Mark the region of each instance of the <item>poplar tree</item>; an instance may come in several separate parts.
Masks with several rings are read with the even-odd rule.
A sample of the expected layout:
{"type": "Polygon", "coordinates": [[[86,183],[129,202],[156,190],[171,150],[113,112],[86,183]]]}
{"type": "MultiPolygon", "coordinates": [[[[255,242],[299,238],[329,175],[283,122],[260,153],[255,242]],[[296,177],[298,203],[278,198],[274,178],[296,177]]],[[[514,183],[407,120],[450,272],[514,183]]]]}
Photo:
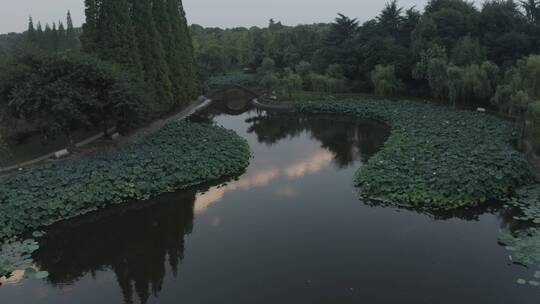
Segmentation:
{"type": "Polygon", "coordinates": [[[42,23],[38,21],[36,28],[36,33],[35,42],[36,46],[41,46],[44,40],[44,34],[43,29],[41,24],[42,23]]]}
{"type": "Polygon", "coordinates": [[[69,10],[68,9],[66,20],[67,29],[65,34],[66,44],[66,48],[69,49],[78,49],[79,47],[79,42],[76,31],[73,25],[71,14],[69,10]]]}
{"type": "Polygon", "coordinates": [[[89,20],[85,23],[83,40],[86,44],[84,50],[90,53],[93,53],[103,60],[118,63],[128,68],[137,74],[142,75],[142,71],[132,22],[130,14],[131,8],[127,0],[85,0],[86,12],[89,20]]]}
{"type": "MultiPolygon", "coordinates": [[[[84,24],[81,39],[83,51],[97,56],[102,59],[120,64],[137,72],[145,82],[156,104],[155,110],[162,111],[184,104],[198,93],[198,82],[195,78],[194,53],[192,42],[181,0],[85,0],[86,23],[84,24]]],[[[68,14],[68,30],[71,19],[68,14]]]]}
{"type": "Polygon", "coordinates": [[[81,37],[82,51],[89,53],[97,53],[97,46],[99,31],[99,26],[98,28],[99,20],[99,12],[96,0],[85,0],[85,11],[86,21],[82,27],[83,31],[81,37]]]}
{"type": "Polygon", "coordinates": [[[27,34],[27,38],[28,42],[35,44],[37,42],[36,31],[34,27],[33,18],[30,16],[29,18],[27,34]]]}
{"type": "Polygon", "coordinates": [[[172,87],[169,75],[170,74],[161,42],[161,39],[158,32],[153,18],[151,1],[143,0],[132,0],[132,18],[137,40],[140,58],[145,82],[152,89],[153,97],[159,105],[161,111],[171,109],[173,105],[173,98],[172,87]]]}
{"type": "Polygon", "coordinates": [[[162,40],[162,44],[168,66],[169,67],[171,84],[174,97],[174,103],[177,105],[184,103],[188,97],[187,93],[183,84],[185,77],[181,72],[181,66],[179,57],[180,55],[180,51],[177,46],[174,30],[173,21],[168,11],[169,9],[167,0],[153,0],[153,15],[157,29],[161,36],[162,40]]]}
{"type": "Polygon", "coordinates": [[[54,34],[49,24],[46,24],[45,28],[40,45],[42,48],[48,51],[54,51],[54,34]]]}
{"type": "Polygon", "coordinates": [[[180,34],[182,38],[182,52],[184,56],[182,56],[183,62],[187,75],[187,87],[188,93],[190,98],[194,98],[198,95],[199,91],[199,86],[196,71],[194,59],[194,51],[193,42],[190,30],[188,24],[185,12],[183,7],[182,0],[177,0],[180,17],[179,23],[180,27],[180,34]]]}
{"type": "Polygon", "coordinates": [[[64,51],[67,49],[68,49],[67,41],[66,32],[64,25],[60,20],[58,23],[58,47],[59,51],[64,51]]]}
{"type": "Polygon", "coordinates": [[[59,38],[57,29],[56,24],[54,21],[53,24],[50,36],[50,37],[47,38],[50,39],[50,47],[51,47],[50,51],[54,52],[58,52],[59,50],[59,38]]]}
{"type": "Polygon", "coordinates": [[[170,26],[171,35],[170,50],[172,53],[169,58],[170,62],[172,78],[176,81],[181,98],[180,102],[184,103],[195,96],[197,92],[197,88],[193,65],[193,49],[191,37],[188,30],[187,23],[183,9],[181,0],[166,0],[166,9],[170,26]]]}

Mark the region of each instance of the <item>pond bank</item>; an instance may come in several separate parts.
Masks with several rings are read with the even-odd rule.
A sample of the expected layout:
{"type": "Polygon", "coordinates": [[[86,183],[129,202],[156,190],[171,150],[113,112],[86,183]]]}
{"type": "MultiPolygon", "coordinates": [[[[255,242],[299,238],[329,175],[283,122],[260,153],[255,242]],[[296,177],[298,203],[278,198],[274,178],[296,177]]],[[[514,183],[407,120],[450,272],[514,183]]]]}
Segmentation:
{"type": "Polygon", "coordinates": [[[26,280],[1,287],[2,299],[8,303],[70,304],[88,302],[88,294],[102,294],[103,302],[190,303],[277,303],[284,293],[299,303],[314,303],[321,299],[341,299],[347,303],[438,303],[443,304],[506,303],[537,304],[539,289],[516,284],[517,278],[533,278],[535,269],[508,265],[510,252],[497,243],[500,229],[515,228],[513,214],[499,204],[486,204],[478,208],[457,209],[450,211],[401,208],[382,205],[358,198],[351,183],[357,170],[382,148],[390,133],[386,126],[344,115],[282,114],[251,109],[243,114],[222,112],[223,105],[216,101],[209,109],[190,118],[195,122],[224,126],[247,139],[253,153],[248,169],[238,179],[213,183],[155,197],[147,201],[114,206],[46,229],[47,234],[39,239],[40,249],[32,256],[40,271],[49,271],[49,277],[44,280],[26,280]],[[388,286],[399,286],[402,292],[388,293],[388,286]],[[199,286],[206,286],[215,292],[201,293],[199,286]],[[419,288],[425,292],[403,294],[419,288]]]}
{"type": "MultiPolygon", "coordinates": [[[[136,200],[145,200],[157,195],[240,174],[249,164],[250,150],[246,141],[235,133],[220,127],[179,121],[210,102],[206,99],[200,104],[161,121],[129,137],[119,149],[100,153],[79,159],[71,159],[34,168],[16,175],[5,177],[0,185],[0,245],[4,241],[61,221],[99,210],[109,205],[125,203],[136,200]]],[[[10,270],[9,265],[0,265],[0,272],[10,270]]]]}
{"type": "Polygon", "coordinates": [[[357,174],[355,182],[365,197],[386,203],[408,206],[416,206],[445,209],[476,205],[487,201],[501,199],[507,196],[517,187],[531,180],[531,173],[525,157],[513,147],[512,143],[517,137],[511,124],[487,114],[454,109],[410,101],[331,101],[299,102],[292,105],[270,105],[254,100],[252,104],[264,109],[286,110],[291,108],[301,113],[342,114],[364,119],[376,119],[392,126],[392,133],[383,150],[374,156],[357,174]]]}

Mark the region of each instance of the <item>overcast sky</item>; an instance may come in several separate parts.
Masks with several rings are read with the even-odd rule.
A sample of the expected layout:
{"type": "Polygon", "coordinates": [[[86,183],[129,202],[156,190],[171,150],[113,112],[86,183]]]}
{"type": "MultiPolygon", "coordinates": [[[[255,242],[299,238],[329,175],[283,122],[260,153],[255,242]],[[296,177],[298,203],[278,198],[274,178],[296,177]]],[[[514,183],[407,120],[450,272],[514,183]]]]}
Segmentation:
{"type": "MultiPolygon", "coordinates": [[[[265,26],[270,18],[280,21],[287,25],[295,25],[301,23],[330,22],[338,12],[364,21],[377,15],[384,5],[385,0],[333,0],[329,1],[313,0],[184,0],[184,6],[186,10],[189,22],[209,26],[229,27],[244,26],[248,27],[254,25],[265,26]]],[[[71,10],[75,25],[80,26],[84,20],[84,0],[1,0],[2,4],[0,11],[0,33],[13,32],[20,32],[27,28],[27,17],[31,14],[36,22],[48,23],[60,19],[64,20],[66,10],[71,10]]],[[[399,4],[407,8],[416,5],[419,10],[423,8],[427,0],[400,0],[399,4]]]]}

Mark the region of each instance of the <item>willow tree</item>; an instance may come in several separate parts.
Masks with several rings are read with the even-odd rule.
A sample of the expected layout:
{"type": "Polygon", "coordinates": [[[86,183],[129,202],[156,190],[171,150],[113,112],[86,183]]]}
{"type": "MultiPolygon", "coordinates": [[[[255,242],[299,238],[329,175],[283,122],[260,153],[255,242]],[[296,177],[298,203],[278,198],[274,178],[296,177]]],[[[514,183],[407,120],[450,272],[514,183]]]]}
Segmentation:
{"type": "Polygon", "coordinates": [[[402,81],[396,76],[395,67],[392,65],[385,66],[383,65],[377,65],[371,73],[371,78],[373,85],[375,94],[381,96],[394,96],[402,92],[404,85],[402,81]]]}

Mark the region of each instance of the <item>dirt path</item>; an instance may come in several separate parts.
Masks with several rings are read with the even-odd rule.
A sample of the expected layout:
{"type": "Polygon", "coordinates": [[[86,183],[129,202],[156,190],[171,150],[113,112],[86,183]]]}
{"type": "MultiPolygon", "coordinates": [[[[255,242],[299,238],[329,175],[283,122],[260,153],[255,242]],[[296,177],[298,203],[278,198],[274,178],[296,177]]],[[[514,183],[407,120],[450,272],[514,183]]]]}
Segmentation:
{"type": "Polygon", "coordinates": [[[138,141],[142,138],[154,133],[160,129],[165,125],[172,122],[182,120],[188,117],[198,111],[203,109],[211,103],[211,100],[205,97],[201,97],[196,101],[194,102],[186,108],[179,112],[173,114],[165,118],[159,119],[146,126],[131,133],[118,139],[118,145],[121,146],[133,143],[138,141]]]}

